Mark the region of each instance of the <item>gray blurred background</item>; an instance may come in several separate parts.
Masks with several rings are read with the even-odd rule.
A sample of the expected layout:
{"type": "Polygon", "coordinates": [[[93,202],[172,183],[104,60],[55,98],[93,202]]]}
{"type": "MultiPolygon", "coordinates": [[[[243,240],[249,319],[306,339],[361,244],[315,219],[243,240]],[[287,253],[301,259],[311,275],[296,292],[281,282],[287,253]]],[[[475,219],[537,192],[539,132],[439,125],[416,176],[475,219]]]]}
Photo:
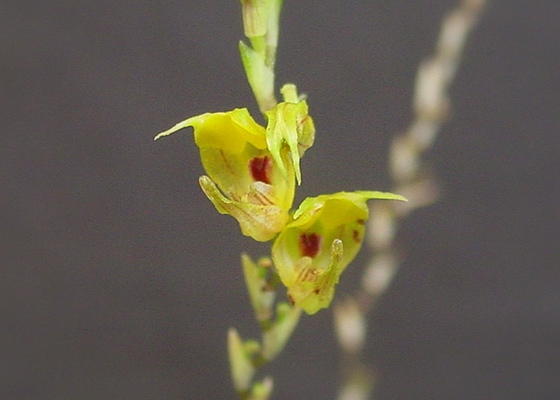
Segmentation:
{"type": "MultiPolygon", "coordinates": [[[[233,399],[226,358],[225,337],[228,327],[237,326],[245,338],[257,335],[240,272],[239,253],[245,249],[256,258],[268,249],[240,236],[234,219],[218,215],[199,189],[196,178],[203,173],[190,130],[154,143],[153,135],[192,115],[254,105],[237,53],[237,41],[243,37],[239,1],[60,1],[6,0],[0,10],[0,400],[233,399]]],[[[372,317],[366,357],[381,371],[377,399],[560,399],[560,1],[497,0],[492,2],[469,43],[452,92],[453,116],[428,156],[444,191],[439,202],[408,217],[398,236],[407,259],[372,317]]],[[[296,198],[344,190],[389,188],[386,166],[388,145],[394,133],[405,129],[410,119],[412,87],[418,63],[431,52],[442,16],[456,4],[451,0],[387,1],[285,0],[278,59],[278,83],[295,82],[307,94],[318,130],[316,143],[303,160],[304,181],[296,198]]],[[[304,317],[285,354],[265,370],[276,378],[275,399],[334,399],[340,359],[332,332],[331,311],[323,311],[313,317],[304,317]]],[[[343,277],[337,295],[351,293],[369,256],[366,246],[343,277]]]]}

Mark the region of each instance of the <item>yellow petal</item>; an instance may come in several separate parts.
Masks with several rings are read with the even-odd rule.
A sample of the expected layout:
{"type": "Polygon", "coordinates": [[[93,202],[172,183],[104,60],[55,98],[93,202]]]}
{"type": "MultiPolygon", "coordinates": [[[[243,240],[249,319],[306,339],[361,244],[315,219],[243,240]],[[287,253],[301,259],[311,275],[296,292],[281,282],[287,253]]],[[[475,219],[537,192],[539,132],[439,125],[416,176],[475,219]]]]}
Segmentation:
{"type": "Polygon", "coordinates": [[[304,264],[298,270],[297,280],[288,289],[288,296],[291,301],[310,315],[314,314],[321,309],[328,307],[332,301],[335,291],[335,285],[338,283],[340,274],[340,264],[343,254],[343,242],[336,238],[331,245],[330,257],[331,259],[330,265],[323,271],[319,271],[313,267],[313,264],[308,257],[302,258],[304,264]]]}
{"type": "Polygon", "coordinates": [[[215,183],[207,176],[202,176],[199,180],[202,189],[206,195],[214,205],[219,213],[224,214],[228,214],[236,218],[239,223],[243,234],[252,238],[258,241],[268,241],[275,237],[280,230],[285,226],[289,218],[288,212],[273,204],[257,204],[232,200],[224,196],[217,187],[215,183]]]}
{"type": "Polygon", "coordinates": [[[258,125],[250,115],[247,109],[242,109],[235,109],[228,112],[206,113],[193,117],[187,119],[177,124],[171,128],[157,135],[154,140],[167,136],[187,127],[193,127],[195,132],[195,142],[200,147],[212,147],[235,153],[243,151],[247,143],[258,149],[266,149],[266,137],[265,130],[262,126],[258,125]]]}

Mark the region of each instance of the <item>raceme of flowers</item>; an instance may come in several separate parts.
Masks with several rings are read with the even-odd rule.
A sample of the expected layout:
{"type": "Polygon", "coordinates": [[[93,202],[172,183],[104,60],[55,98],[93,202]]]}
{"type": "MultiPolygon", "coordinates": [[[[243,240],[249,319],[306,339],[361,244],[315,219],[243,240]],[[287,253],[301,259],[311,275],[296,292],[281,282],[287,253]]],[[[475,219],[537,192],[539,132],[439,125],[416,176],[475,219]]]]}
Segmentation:
{"type": "Polygon", "coordinates": [[[356,255],[362,244],[368,212],[366,201],[370,199],[406,200],[401,196],[389,193],[368,191],[342,192],[305,199],[296,211],[292,211],[296,183],[301,183],[300,159],[314,141],[315,129],[306,100],[284,101],[265,113],[267,120],[266,128],[258,124],[251,116],[246,108],[236,109],[227,112],[207,113],[190,118],[157,135],[157,139],[187,127],[194,127],[194,136],[206,174],[199,179],[200,186],[219,213],[232,215],[238,222],[243,234],[259,241],[273,241],[272,260],[282,282],[286,287],[290,301],[312,315],[331,303],[339,276],[356,255]]]}

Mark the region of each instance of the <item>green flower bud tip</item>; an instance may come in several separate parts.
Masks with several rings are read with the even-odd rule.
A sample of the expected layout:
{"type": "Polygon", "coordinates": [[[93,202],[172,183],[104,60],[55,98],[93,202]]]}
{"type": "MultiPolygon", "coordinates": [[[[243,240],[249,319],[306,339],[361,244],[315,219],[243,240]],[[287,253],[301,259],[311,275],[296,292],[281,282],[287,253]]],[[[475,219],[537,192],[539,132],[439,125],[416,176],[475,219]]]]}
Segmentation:
{"type": "Polygon", "coordinates": [[[269,15],[271,4],[271,0],[241,0],[243,21],[245,34],[248,37],[262,36],[266,34],[267,30],[269,15]]]}
{"type": "MultiPolygon", "coordinates": [[[[254,263],[247,254],[242,254],[242,263],[246,284],[257,320],[261,323],[261,326],[271,320],[273,313],[272,309],[274,302],[276,292],[270,286],[267,280],[267,271],[271,268],[254,263]]],[[[268,258],[266,264],[271,263],[268,258]]]]}
{"type": "Polygon", "coordinates": [[[255,371],[252,361],[254,354],[258,352],[259,348],[254,346],[254,344],[250,342],[244,343],[243,342],[238,333],[233,327],[228,332],[228,354],[230,363],[231,373],[235,389],[239,392],[243,392],[248,390],[255,371]]]}
{"type": "Polygon", "coordinates": [[[255,382],[251,390],[251,394],[250,399],[253,400],[267,400],[270,398],[273,388],[273,381],[271,377],[267,376],[260,382],[255,382]]]}
{"type": "Polygon", "coordinates": [[[350,193],[343,192],[306,199],[294,214],[293,219],[277,237],[272,247],[272,257],[280,278],[287,289],[289,299],[293,304],[302,308],[306,313],[311,314],[329,306],[334,295],[335,286],[338,282],[340,275],[356,255],[363,241],[366,221],[369,213],[366,201],[370,199],[382,199],[405,200],[402,196],[380,192],[359,191],[350,193]]]}

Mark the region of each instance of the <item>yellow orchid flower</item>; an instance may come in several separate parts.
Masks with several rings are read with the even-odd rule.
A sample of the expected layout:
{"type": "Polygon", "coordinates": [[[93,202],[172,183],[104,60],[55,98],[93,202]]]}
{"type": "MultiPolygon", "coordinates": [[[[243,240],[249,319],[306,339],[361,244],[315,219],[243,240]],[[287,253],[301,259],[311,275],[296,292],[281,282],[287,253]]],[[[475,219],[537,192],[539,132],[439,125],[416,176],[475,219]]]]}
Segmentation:
{"type": "MultiPolygon", "coordinates": [[[[190,118],[159,134],[156,139],[173,133],[181,129],[193,126],[195,141],[199,148],[203,166],[208,176],[202,176],[199,181],[203,191],[221,214],[229,214],[238,220],[243,234],[260,241],[268,241],[284,228],[289,220],[289,211],[293,202],[295,186],[294,157],[299,162],[299,154],[293,157],[290,153],[291,147],[281,143],[270,150],[267,141],[267,129],[257,124],[246,109],[235,109],[229,112],[207,113],[190,118]]],[[[281,121],[285,125],[293,125],[292,121],[281,121]]],[[[275,118],[276,124],[282,118],[275,118]]],[[[289,114],[294,118],[298,116],[289,114]]]]}
{"type": "Polygon", "coordinates": [[[340,275],[356,255],[361,246],[364,237],[365,225],[369,213],[366,201],[370,199],[406,200],[401,196],[390,193],[368,191],[342,192],[329,195],[324,195],[304,200],[293,216],[293,219],[277,237],[272,247],[272,257],[281,280],[287,288],[289,298],[292,303],[300,307],[308,314],[314,314],[321,309],[329,306],[334,295],[334,291],[340,275]]]}

